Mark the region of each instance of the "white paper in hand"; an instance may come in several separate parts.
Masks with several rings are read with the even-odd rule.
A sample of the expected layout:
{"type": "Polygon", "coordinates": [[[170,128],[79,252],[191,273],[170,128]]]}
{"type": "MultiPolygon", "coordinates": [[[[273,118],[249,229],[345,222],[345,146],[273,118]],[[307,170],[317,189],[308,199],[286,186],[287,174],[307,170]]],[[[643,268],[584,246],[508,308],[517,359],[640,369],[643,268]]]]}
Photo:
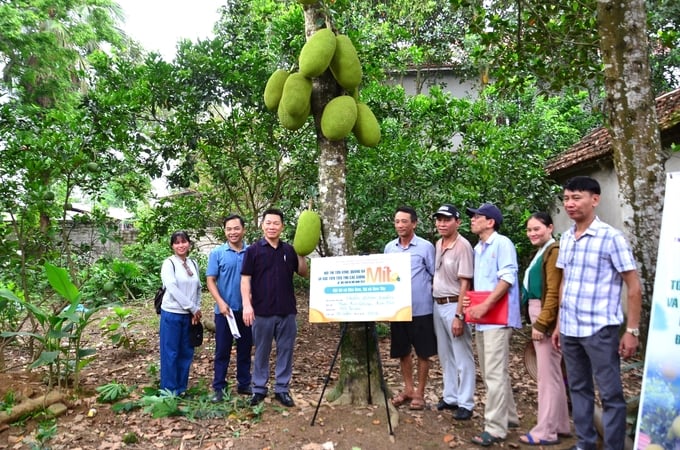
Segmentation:
{"type": "Polygon", "coordinates": [[[232,314],[230,315],[226,315],[227,319],[230,330],[233,336],[233,337],[237,339],[241,337],[237,324],[234,317],[232,312],[232,314]]]}

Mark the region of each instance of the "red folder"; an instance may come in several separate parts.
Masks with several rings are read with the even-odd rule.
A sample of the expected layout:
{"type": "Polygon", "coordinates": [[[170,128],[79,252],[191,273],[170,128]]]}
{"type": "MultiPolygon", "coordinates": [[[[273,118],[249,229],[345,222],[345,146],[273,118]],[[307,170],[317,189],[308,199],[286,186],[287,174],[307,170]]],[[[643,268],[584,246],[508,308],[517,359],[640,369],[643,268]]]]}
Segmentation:
{"type": "MultiPolygon", "coordinates": [[[[508,325],[508,293],[506,292],[502,298],[496,302],[492,308],[485,315],[478,319],[472,319],[466,311],[465,315],[465,322],[494,325],[508,325]]],[[[491,292],[489,291],[468,291],[467,294],[470,299],[470,306],[474,306],[484,302],[491,292]]]]}

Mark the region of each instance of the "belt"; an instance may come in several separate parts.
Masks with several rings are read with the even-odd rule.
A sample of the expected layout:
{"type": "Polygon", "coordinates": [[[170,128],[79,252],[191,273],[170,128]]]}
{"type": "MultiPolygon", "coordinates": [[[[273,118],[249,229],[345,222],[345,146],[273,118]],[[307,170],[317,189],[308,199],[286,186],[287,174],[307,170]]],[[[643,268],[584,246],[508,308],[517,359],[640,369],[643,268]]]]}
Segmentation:
{"type": "Polygon", "coordinates": [[[456,295],[455,296],[443,297],[438,298],[434,298],[434,302],[441,305],[449,303],[453,303],[458,302],[460,296],[456,295]]]}

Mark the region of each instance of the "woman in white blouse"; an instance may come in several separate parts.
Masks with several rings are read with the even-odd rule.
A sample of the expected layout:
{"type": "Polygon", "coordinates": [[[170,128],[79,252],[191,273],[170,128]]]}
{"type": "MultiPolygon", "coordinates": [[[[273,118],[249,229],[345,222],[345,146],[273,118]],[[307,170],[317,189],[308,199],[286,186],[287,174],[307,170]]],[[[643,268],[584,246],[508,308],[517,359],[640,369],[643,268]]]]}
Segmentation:
{"type": "Polygon", "coordinates": [[[160,390],[167,390],[179,396],[187,390],[190,367],[193,359],[194,349],[190,344],[189,337],[190,325],[199,323],[201,319],[201,283],[196,262],[188,257],[191,250],[191,241],[186,231],[178,231],[171,234],[170,243],[174,254],[163,262],[161,270],[161,279],[166,289],[161,306],[160,327],[160,357],[161,361],[160,380],[160,390]]]}

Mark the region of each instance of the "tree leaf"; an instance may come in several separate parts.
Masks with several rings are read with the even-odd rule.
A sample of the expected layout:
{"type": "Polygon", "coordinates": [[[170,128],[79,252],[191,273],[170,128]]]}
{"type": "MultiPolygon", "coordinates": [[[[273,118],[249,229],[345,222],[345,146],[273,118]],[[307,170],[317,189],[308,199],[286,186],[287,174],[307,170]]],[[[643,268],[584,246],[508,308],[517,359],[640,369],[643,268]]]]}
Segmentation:
{"type": "Polygon", "coordinates": [[[54,290],[71,303],[73,303],[77,301],[80,295],[78,288],[71,282],[68,272],[64,269],[53,265],[49,263],[45,263],[44,265],[47,277],[50,284],[54,290]]]}

